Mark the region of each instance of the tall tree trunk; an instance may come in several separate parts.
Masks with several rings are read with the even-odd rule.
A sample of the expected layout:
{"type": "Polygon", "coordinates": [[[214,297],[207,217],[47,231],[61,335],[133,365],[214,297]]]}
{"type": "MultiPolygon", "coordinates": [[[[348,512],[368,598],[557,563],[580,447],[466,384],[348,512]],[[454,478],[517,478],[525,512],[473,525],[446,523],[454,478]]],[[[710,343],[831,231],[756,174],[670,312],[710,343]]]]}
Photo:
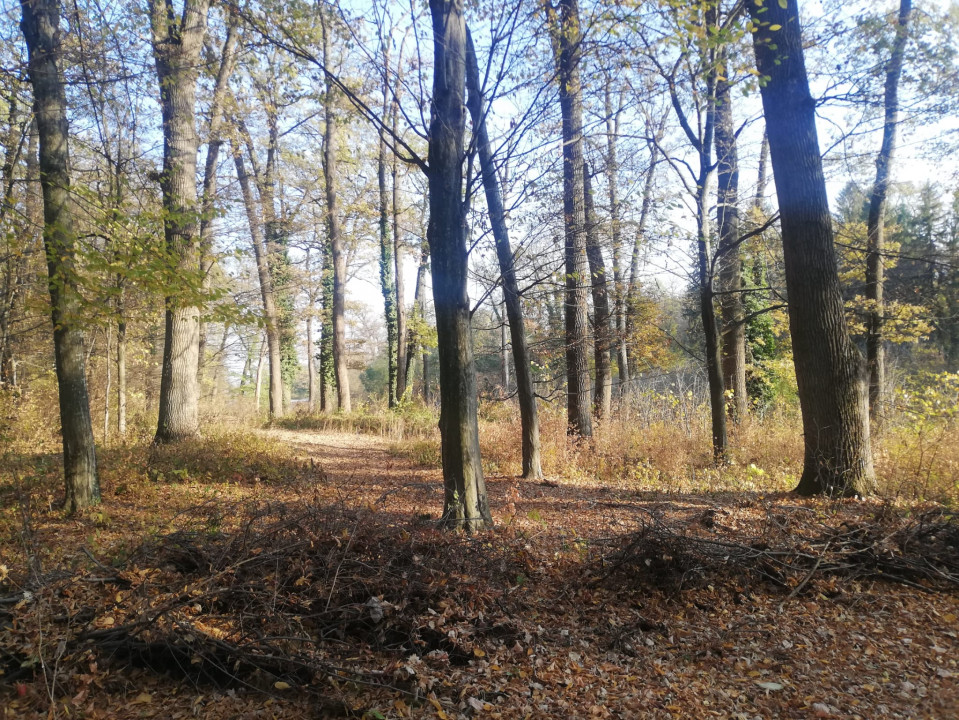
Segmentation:
{"type": "Polygon", "coordinates": [[[611,410],[612,388],[611,355],[612,347],[612,338],[610,330],[610,311],[605,263],[597,234],[597,223],[592,192],[591,175],[588,166],[584,166],[584,196],[586,223],[587,256],[589,264],[594,313],[594,349],[595,381],[594,414],[599,419],[608,418],[611,410]]]}
{"type": "Polygon", "coordinates": [[[761,9],[750,3],[746,4],[758,30],[753,37],[758,72],[768,78],[761,91],[776,188],[779,200],[790,325],[805,444],[804,469],[796,491],[801,494],[853,495],[870,491],[874,485],[867,398],[863,358],[849,336],[845,318],[830,216],[815,121],[815,103],[810,94],[804,60],[797,0],[788,0],[784,9],[778,2],[765,3],[761,9]]]}
{"type": "MultiPolygon", "coordinates": [[[[387,186],[387,150],[386,139],[381,131],[380,136],[378,160],[379,210],[380,257],[379,262],[381,293],[384,301],[384,313],[387,337],[388,375],[387,395],[389,407],[394,408],[399,398],[398,385],[398,361],[397,346],[398,336],[396,302],[396,291],[394,279],[395,266],[393,257],[394,243],[390,230],[390,198],[387,186]]],[[[387,87],[384,79],[384,91],[383,106],[385,115],[388,103],[387,87]]]]}
{"type": "Polygon", "coordinates": [[[427,234],[433,273],[433,290],[440,368],[441,415],[440,419],[445,497],[443,518],[445,526],[475,531],[492,524],[481,461],[478,437],[477,394],[471,334],[470,304],[467,292],[468,262],[463,181],[465,114],[466,35],[462,0],[430,0],[434,44],[433,115],[429,130],[429,162],[428,175],[430,215],[427,234]]]}
{"type": "MultiPolygon", "coordinates": [[[[408,380],[408,346],[407,312],[405,302],[405,280],[403,270],[403,259],[404,249],[400,224],[400,183],[398,158],[393,154],[391,162],[392,188],[392,207],[393,253],[395,263],[397,362],[396,394],[398,401],[405,396],[408,380]]],[[[392,132],[395,137],[398,132],[400,78],[398,66],[397,71],[397,80],[394,86],[391,113],[392,132]]]]}
{"type": "Polygon", "coordinates": [[[757,210],[761,210],[764,201],[767,182],[767,167],[769,151],[768,131],[764,129],[760,153],[758,168],[756,189],[753,202],[753,207],[757,210]]]}
{"type": "Polygon", "coordinates": [[[127,328],[122,301],[118,305],[117,340],[117,431],[122,438],[126,433],[127,425],[127,328]]]}
{"type": "Polygon", "coordinates": [[[645,238],[645,230],[653,203],[653,193],[656,170],[659,162],[656,142],[649,142],[650,162],[645,174],[640,212],[631,251],[629,276],[626,288],[625,319],[625,332],[628,363],[631,378],[637,378],[640,373],[634,349],[631,345],[637,319],[636,314],[640,304],[640,285],[639,278],[641,249],[645,238]]]}
{"type": "Polygon", "coordinates": [[[738,191],[739,173],[736,135],[732,112],[732,102],[727,73],[725,50],[721,50],[716,90],[716,115],[715,144],[718,167],[718,191],[717,196],[720,309],[722,348],[722,372],[724,388],[732,391],[732,401],[728,406],[735,421],[745,417],[748,407],[746,380],[746,351],[742,284],[742,260],[739,243],[740,221],[738,206],[738,191]]]}
{"type": "Polygon", "coordinates": [[[234,147],[234,161],[250,229],[264,312],[264,321],[268,347],[269,367],[269,419],[281,417],[283,413],[283,390],[281,366],[280,338],[278,312],[274,285],[268,262],[268,254],[259,215],[257,213],[249,176],[239,147],[234,147]]]}
{"type": "Polygon", "coordinates": [[[884,292],[884,214],[896,142],[899,107],[898,91],[907,41],[912,4],[911,0],[901,0],[897,22],[895,39],[886,69],[884,103],[884,123],[881,149],[876,161],[876,177],[871,194],[867,223],[866,298],[869,303],[866,326],[867,369],[869,376],[869,406],[871,420],[875,426],[881,417],[885,393],[885,362],[883,338],[884,292]]]}
{"type": "MultiPolygon", "coordinates": [[[[522,438],[522,477],[534,479],[542,478],[538,412],[522,304],[506,222],[506,215],[492,154],[486,123],[485,102],[480,84],[479,68],[472,40],[467,29],[466,81],[469,90],[468,107],[472,120],[480,163],[481,173],[502,281],[503,295],[511,340],[521,418],[522,438]]],[[[508,391],[508,376],[504,381],[504,391],[508,391]]],[[[508,365],[504,364],[504,377],[508,371],[508,365]]]]}
{"type": "MultiPolygon", "coordinates": [[[[205,294],[209,293],[211,286],[214,261],[212,232],[215,213],[215,204],[217,188],[217,165],[223,142],[222,130],[224,121],[224,104],[228,95],[228,85],[235,63],[237,39],[237,15],[230,10],[228,19],[226,36],[221,54],[211,102],[209,134],[202,186],[199,236],[200,264],[205,294]]],[[[198,382],[202,383],[205,362],[206,340],[206,322],[201,316],[199,332],[198,371],[198,382]]]]}
{"type": "MultiPolygon", "coordinates": [[[[188,282],[198,274],[196,162],[198,142],[195,125],[195,95],[200,53],[206,28],[209,0],[185,0],[182,16],[178,20],[172,10],[172,4],[158,0],[149,0],[154,58],[159,83],[164,142],[164,156],[161,188],[163,197],[165,242],[178,278],[188,282]]],[[[199,309],[190,293],[170,293],[165,302],[165,335],[161,375],[158,424],[155,442],[168,442],[195,436],[198,430],[198,405],[199,309]]]]}
{"type": "Polygon", "coordinates": [[[324,249],[321,277],[322,305],[321,315],[320,364],[319,372],[320,378],[320,390],[321,412],[331,412],[336,409],[335,396],[336,381],[333,358],[333,334],[332,311],[333,285],[332,255],[328,237],[324,249]]]}
{"type": "MultiPolygon", "coordinates": [[[[418,345],[423,345],[418,335],[419,330],[425,322],[426,310],[426,299],[425,295],[426,277],[429,272],[429,244],[424,240],[421,244],[420,259],[417,269],[416,283],[414,291],[414,300],[413,304],[414,312],[413,318],[416,329],[410,328],[409,333],[406,374],[407,378],[413,378],[413,363],[418,354],[418,345]]],[[[424,367],[427,361],[427,350],[424,346],[421,354],[424,367]]],[[[424,403],[428,400],[424,385],[424,403]]],[[[423,377],[426,378],[426,370],[423,370],[423,377]]]]}
{"type": "Polygon", "coordinates": [[[262,394],[262,381],[264,362],[264,351],[263,353],[264,340],[261,335],[260,341],[255,379],[254,405],[257,416],[260,411],[261,398],[262,394]]]}
{"type": "MultiPolygon", "coordinates": [[[[339,217],[338,200],[338,137],[336,126],[338,112],[336,100],[338,91],[328,77],[324,100],[325,122],[323,158],[323,169],[325,181],[327,224],[331,250],[333,275],[332,312],[333,335],[332,340],[333,363],[336,380],[337,400],[339,411],[351,412],[351,399],[347,359],[345,303],[345,289],[347,270],[347,255],[339,217]]],[[[323,66],[329,68],[329,32],[323,21],[323,66]]]]}
{"type": "Polygon", "coordinates": [[[583,164],[582,107],[582,90],[580,82],[581,37],[578,0],[558,0],[559,17],[549,0],[545,1],[559,85],[559,96],[562,119],[563,159],[563,199],[565,232],[564,253],[566,278],[565,315],[568,429],[570,433],[582,436],[592,436],[592,421],[590,409],[590,378],[588,358],[588,264],[586,252],[583,164]]]}
{"type": "Polygon", "coordinates": [[[305,262],[306,280],[308,287],[307,295],[305,348],[307,361],[308,387],[308,407],[310,414],[316,411],[316,385],[315,356],[313,334],[313,326],[316,298],[311,263],[311,252],[308,247],[306,254],[305,262]]]}
{"type": "Polygon", "coordinates": [[[43,197],[43,233],[48,271],[63,449],[65,484],[65,509],[71,513],[100,501],[96,456],[86,379],[83,334],[79,327],[80,297],[76,287],[74,214],[71,199],[69,140],[65,89],[59,67],[60,45],[60,6],[58,0],[23,0],[21,27],[28,47],[30,80],[33,87],[34,109],[39,139],[39,163],[41,190],[43,197]]]}
{"type": "Polygon", "coordinates": [[[626,304],[626,289],[622,256],[622,224],[619,197],[618,156],[618,141],[620,117],[623,110],[622,96],[614,111],[612,99],[611,77],[607,76],[604,88],[604,108],[606,116],[606,128],[607,150],[606,171],[610,213],[614,287],[614,317],[615,337],[619,382],[619,394],[623,392],[628,385],[630,372],[627,349],[626,304]]]}
{"type": "Polygon", "coordinates": [[[108,320],[105,331],[106,335],[106,346],[104,356],[105,375],[104,390],[103,444],[107,445],[109,441],[110,425],[110,410],[112,382],[112,364],[113,336],[113,326],[112,322],[108,320]]]}

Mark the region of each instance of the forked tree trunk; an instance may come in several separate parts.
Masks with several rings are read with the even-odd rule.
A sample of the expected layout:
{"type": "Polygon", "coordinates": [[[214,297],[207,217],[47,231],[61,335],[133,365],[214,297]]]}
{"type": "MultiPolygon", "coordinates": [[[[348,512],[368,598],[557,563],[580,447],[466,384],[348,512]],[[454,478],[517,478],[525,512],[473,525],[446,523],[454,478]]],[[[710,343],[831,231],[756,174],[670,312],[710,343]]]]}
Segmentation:
{"type": "MultiPolygon", "coordinates": [[[[209,0],[186,0],[179,20],[172,11],[172,4],[158,0],[148,0],[154,56],[159,85],[164,142],[164,155],[161,188],[163,197],[165,242],[179,278],[196,278],[199,268],[199,253],[197,243],[197,222],[198,218],[196,172],[198,142],[195,125],[195,96],[200,53],[206,29],[209,0]]],[[[173,293],[166,298],[165,335],[161,373],[158,425],[155,442],[168,442],[193,437],[198,431],[199,390],[197,380],[199,349],[199,309],[189,291],[184,298],[182,293],[173,293]]]]}
{"type": "MultiPolygon", "coordinates": [[[[522,304],[506,222],[506,216],[486,127],[485,102],[480,84],[479,68],[472,40],[467,29],[467,85],[469,90],[468,107],[472,120],[480,163],[481,173],[502,281],[504,302],[510,333],[521,417],[522,439],[522,477],[534,479],[542,478],[538,412],[522,304]]],[[[504,391],[508,391],[508,364],[504,362],[504,391]]]]}
{"type": "MultiPolygon", "coordinates": [[[[337,93],[335,86],[328,78],[324,101],[325,121],[323,156],[323,169],[325,182],[327,225],[330,242],[333,276],[332,307],[332,348],[338,407],[343,412],[351,412],[351,399],[347,359],[345,303],[345,288],[347,272],[347,254],[340,221],[338,204],[338,135],[336,128],[338,110],[336,101],[337,93]]],[[[329,68],[329,30],[323,22],[323,59],[325,67],[329,68]]]]}
{"type": "MultiPolygon", "coordinates": [[[[202,185],[199,238],[200,256],[200,269],[202,273],[205,294],[210,292],[214,262],[212,235],[217,187],[217,167],[220,151],[223,143],[224,105],[228,95],[228,84],[235,62],[237,39],[237,16],[230,11],[227,26],[227,32],[220,58],[211,104],[209,133],[202,185]]],[[[199,336],[198,367],[198,382],[202,383],[206,359],[206,322],[201,318],[199,336]]]]}
{"type": "Polygon", "coordinates": [[[33,87],[35,114],[39,139],[39,159],[40,181],[43,200],[43,235],[48,270],[63,449],[65,485],[65,509],[71,513],[100,502],[96,456],[85,370],[84,338],[79,326],[80,297],[76,287],[75,262],[75,223],[71,197],[69,139],[65,90],[59,66],[60,46],[60,6],[58,0],[23,0],[21,27],[28,47],[30,80],[33,87]]]}
{"type": "Polygon", "coordinates": [[[746,380],[746,351],[742,285],[742,261],[739,243],[740,221],[738,206],[738,190],[739,174],[736,135],[732,112],[732,101],[727,74],[726,61],[724,56],[719,63],[716,93],[716,118],[715,141],[718,169],[718,183],[717,204],[719,244],[718,251],[722,359],[723,388],[733,393],[728,407],[734,420],[738,421],[744,417],[748,408],[746,380]]]}
{"type": "Polygon", "coordinates": [[[849,336],[845,318],[833,234],[815,122],[815,103],[808,89],[797,0],[787,0],[785,9],[777,2],[765,3],[761,9],[751,3],[746,4],[758,30],[753,37],[758,72],[769,79],[761,88],[775,184],[779,200],[790,327],[803,423],[805,452],[803,472],[796,491],[801,494],[854,495],[870,491],[874,485],[867,398],[863,358],[849,336]]]}
{"type": "Polygon", "coordinates": [[[264,322],[268,348],[269,366],[269,419],[281,417],[283,413],[283,388],[282,381],[279,318],[275,290],[269,264],[263,227],[257,213],[251,185],[240,148],[234,146],[234,161],[238,180],[249,224],[264,312],[264,322]]]}
{"type": "Polygon", "coordinates": [[[559,18],[556,8],[547,0],[545,4],[559,84],[559,96],[562,119],[563,161],[563,198],[565,237],[564,248],[566,294],[565,299],[565,323],[568,431],[572,434],[587,437],[592,435],[588,349],[588,263],[586,254],[582,119],[582,90],[580,80],[580,62],[582,54],[578,0],[558,0],[559,18]]]}
{"type": "Polygon", "coordinates": [[[866,326],[867,369],[869,374],[869,404],[871,420],[875,426],[881,417],[885,393],[885,358],[883,338],[884,296],[884,215],[897,136],[899,107],[898,90],[908,36],[908,29],[912,7],[912,0],[901,0],[896,29],[896,34],[886,72],[884,94],[884,121],[882,145],[876,161],[876,178],[872,189],[867,223],[866,298],[869,303],[866,326]]]}
{"type": "Polygon", "coordinates": [[[584,165],[584,194],[586,225],[587,255],[590,272],[591,288],[594,312],[594,349],[595,381],[594,414],[599,419],[608,418],[611,410],[612,388],[611,356],[612,340],[610,329],[610,310],[605,263],[597,234],[597,223],[592,192],[591,175],[588,167],[584,165]]]}
{"type": "Polygon", "coordinates": [[[469,298],[467,292],[468,260],[463,192],[463,173],[465,118],[466,35],[462,0],[430,0],[434,44],[433,115],[430,125],[428,178],[430,215],[427,234],[431,257],[440,369],[441,414],[440,421],[445,496],[443,518],[445,526],[475,531],[492,524],[481,461],[478,437],[477,394],[471,334],[469,298]]]}

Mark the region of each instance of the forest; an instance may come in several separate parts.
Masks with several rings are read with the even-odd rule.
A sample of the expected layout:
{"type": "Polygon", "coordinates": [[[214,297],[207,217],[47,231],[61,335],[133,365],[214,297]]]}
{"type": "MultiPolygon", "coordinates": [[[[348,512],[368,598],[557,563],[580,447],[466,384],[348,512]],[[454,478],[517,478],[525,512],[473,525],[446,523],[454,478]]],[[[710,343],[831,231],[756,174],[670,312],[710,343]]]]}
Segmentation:
{"type": "Polygon", "coordinates": [[[955,0],[685,0],[0,0],[0,603],[0,715],[4,718],[731,718],[959,718],[959,5],[955,0]]]}

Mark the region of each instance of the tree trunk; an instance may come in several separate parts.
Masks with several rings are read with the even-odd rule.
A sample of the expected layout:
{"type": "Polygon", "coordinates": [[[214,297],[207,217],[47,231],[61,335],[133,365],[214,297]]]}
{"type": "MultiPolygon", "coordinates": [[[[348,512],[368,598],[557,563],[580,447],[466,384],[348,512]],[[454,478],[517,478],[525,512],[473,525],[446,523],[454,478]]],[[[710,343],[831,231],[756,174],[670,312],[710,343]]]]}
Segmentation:
{"type": "Polygon", "coordinates": [[[257,212],[250,182],[240,148],[234,146],[234,161],[250,229],[263,305],[265,330],[267,339],[269,362],[269,417],[272,419],[283,416],[283,390],[281,366],[280,338],[278,312],[272,275],[268,263],[268,255],[259,216],[257,212]]]}
{"type": "Polygon", "coordinates": [[[121,437],[126,434],[127,426],[127,369],[126,365],[127,343],[126,333],[127,329],[126,321],[124,317],[122,304],[118,304],[119,319],[117,325],[117,432],[121,437]]]}
{"type": "MultiPolygon", "coordinates": [[[[332,343],[333,363],[336,380],[338,410],[351,413],[351,399],[347,359],[345,303],[345,288],[347,272],[347,254],[341,228],[338,205],[338,175],[337,156],[338,150],[336,126],[337,116],[336,98],[338,92],[328,76],[324,101],[325,121],[323,156],[323,168],[325,183],[327,223],[331,250],[333,275],[332,312],[332,343]]],[[[329,68],[329,33],[323,23],[323,66],[329,68]]]]}
{"type": "Polygon", "coordinates": [[[748,408],[746,381],[746,350],[742,284],[742,261],[739,243],[740,221],[738,206],[738,188],[739,174],[736,135],[732,112],[732,103],[724,50],[723,55],[719,62],[716,92],[716,115],[715,144],[718,167],[718,191],[717,195],[720,310],[723,384],[732,394],[729,410],[735,422],[744,418],[748,408]]]}
{"type": "Polygon", "coordinates": [[[86,379],[83,335],[78,325],[80,298],[76,287],[74,214],[71,200],[69,142],[65,87],[59,70],[60,40],[60,9],[58,0],[23,0],[22,4],[22,30],[28,47],[30,80],[33,87],[35,114],[39,139],[39,165],[44,217],[43,233],[48,271],[63,449],[65,485],[65,509],[71,513],[100,502],[96,456],[86,379]]]}
{"type": "Polygon", "coordinates": [[[256,414],[259,415],[261,402],[262,390],[263,363],[264,357],[263,349],[264,341],[262,336],[260,339],[258,357],[255,379],[254,402],[256,414]]]}
{"type": "MultiPolygon", "coordinates": [[[[223,106],[228,94],[228,84],[235,62],[237,39],[237,18],[235,13],[229,12],[226,36],[215,81],[210,110],[210,121],[209,134],[202,186],[199,238],[200,256],[200,269],[202,274],[204,295],[210,292],[214,262],[212,234],[217,186],[217,177],[216,173],[219,154],[223,143],[222,130],[224,118],[223,106]]],[[[198,368],[198,382],[202,384],[203,375],[206,358],[206,321],[201,317],[199,335],[198,368]]]]}
{"type": "Polygon", "coordinates": [[[869,406],[871,419],[875,427],[881,417],[885,393],[885,362],[882,325],[884,312],[884,214],[896,142],[899,109],[898,90],[908,36],[908,28],[912,7],[912,0],[901,0],[896,29],[896,35],[886,69],[884,103],[884,123],[881,149],[876,161],[876,177],[871,193],[867,224],[867,245],[865,297],[868,302],[866,329],[867,369],[869,376],[869,406]]]}
{"type": "MultiPolygon", "coordinates": [[[[185,0],[181,19],[177,20],[170,4],[156,0],[149,0],[154,57],[159,84],[164,143],[163,172],[161,178],[166,248],[175,266],[176,277],[187,284],[198,275],[196,164],[198,140],[195,125],[195,95],[200,52],[206,28],[209,0],[185,0]]],[[[192,290],[185,295],[173,292],[166,298],[165,333],[160,389],[158,426],[154,442],[169,442],[195,436],[198,430],[198,403],[199,311],[192,290]]]]}
{"type": "Polygon", "coordinates": [[[562,119],[563,159],[563,199],[565,232],[564,253],[566,278],[565,315],[568,429],[570,433],[586,437],[592,435],[592,420],[590,410],[590,378],[588,358],[588,264],[586,250],[582,121],[582,92],[580,80],[581,39],[578,0],[558,0],[559,18],[554,7],[547,1],[546,7],[559,85],[559,96],[562,119]]]}
{"type": "MultiPolygon", "coordinates": [[[[398,158],[393,154],[391,163],[392,185],[392,221],[396,296],[395,300],[396,316],[397,364],[396,397],[399,401],[405,396],[408,380],[408,346],[407,312],[405,304],[405,281],[403,271],[403,245],[400,224],[400,186],[398,158]]],[[[392,131],[395,137],[398,131],[400,77],[398,66],[392,105],[392,131]]]]}
{"type": "MultiPolygon", "coordinates": [[[[387,393],[389,407],[394,408],[399,398],[398,387],[397,321],[394,273],[395,268],[393,255],[394,243],[390,230],[390,209],[387,182],[387,149],[386,140],[381,131],[380,136],[378,160],[379,212],[380,257],[379,262],[381,293],[384,301],[384,313],[387,337],[388,379],[387,393]]],[[[384,80],[384,92],[383,105],[385,114],[388,102],[387,87],[384,80]]]]}
{"type": "Polygon", "coordinates": [[[645,230],[652,207],[655,174],[658,163],[658,150],[655,143],[649,142],[650,163],[645,174],[640,213],[631,250],[630,269],[626,292],[625,315],[627,360],[631,378],[637,378],[640,373],[634,350],[631,345],[631,339],[635,330],[636,316],[640,301],[640,284],[639,280],[640,254],[645,235],[645,230]]]}
{"type": "MultiPolygon", "coordinates": [[[[537,479],[542,478],[538,412],[522,304],[506,222],[506,216],[494,163],[486,125],[485,102],[480,84],[478,64],[472,40],[467,29],[467,84],[469,91],[468,106],[471,116],[480,163],[481,175],[502,279],[503,295],[512,346],[522,430],[522,470],[524,478],[537,479]]],[[[504,391],[508,392],[508,365],[504,363],[504,391]]]]}
{"type": "Polygon", "coordinates": [[[623,110],[621,94],[620,101],[614,111],[612,100],[611,78],[607,76],[604,88],[604,99],[606,118],[606,128],[607,150],[606,171],[609,201],[614,283],[614,319],[615,337],[619,382],[619,394],[622,394],[628,385],[630,372],[627,349],[626,304],[626,287],[624,281],[622,258],[622,226],[619,196],[618,167],[618,141],[620,117],[623,110]]]}
{"type": "Polygon", "coordinates": [[[333,274],[330,244],[327,238],[324,249],[321,282],[322,296],[320,354],[320,391],[321,411],[328,412],[335,410],[335,390],[336,382],[333,359],[333,344],[332,340],[333,332],[332,316],[333,274]]]}
{"type": "MultiPolygon", "coordinates": [[[[417,330],[410,328],[408,345],[406,375],[408,379],[413,377],[413,362],[418,353],[418,346],[423,344],[418,336],[418,332],[425,322],[426,308],[425,288],[426,282],[426,276],[429,271],[429,249],[428,244],[424,239],[421,244],[420,259],[417,270],[416,283],[414,291],[414,320],[417,330]]],[[[422,360],[425,367],[427,351],[424,345],[422,355],[422,360]]],[[[427,401],[426,390],[424,385],[424,402],[427,401]]],[[[426,369],[422,377],[426,378],[426,369]]]]}
{"type": "Polygon", "coordinates": [[[612,388],[611,353],[613,346],[610,328],[610,310],[605,263],[597,234],[597,223],[592,192],[591,175],[588,166],[584,166],[584,195],[586,224],[587,256],[589,264],[594,313],[594,351],[595,379],[594,414],[599,419],[608,418],[611,410],[612,388]]]}
{"type": "Polygon", "coordinates": [[[830,216],[815,121],[815,103],[810,94],[804,61],[797,0],[788,0],[784,9],[775,1],[760,7],[746,3],[758,30],[753,36],[758,71],[769,78],[761,90],[776,188],[779,200],[790,325],[803,424],[805,452],[803,473],[796,491],[801,494],[854,495],[870,491],[874,484],[864,366],[861,354],[850,339],[845,318],[830,216]]]}
{"type": "Polygon", "coordinates": [[[308,407],[310,414],[316,411],[316,384],[315,359],[313,335],[313,327],[315,300],[315,286],[313,280],[310,249],[308,247],[305,260],[306,280],[308,286],[306,316],[306,332],[305,347],[307,362],[308,384],[308,407]]]}
{"type": "Polygon", "coordinates": [[[469,299],[467,294],[468,260],[463,194],[463,173],[465,114],[466,35],[462,0],[430,0],[434,45],[433,115],[429,131],[429,159],[428,178],[430,215],[427,234],[433,272],[433,289],[440,367],[441,414],[440,419],[445,497],[443,519],[445,526],[475,531],[492,524],[481,461],[478,437],[476,384],[472,346],[469,299]]]}

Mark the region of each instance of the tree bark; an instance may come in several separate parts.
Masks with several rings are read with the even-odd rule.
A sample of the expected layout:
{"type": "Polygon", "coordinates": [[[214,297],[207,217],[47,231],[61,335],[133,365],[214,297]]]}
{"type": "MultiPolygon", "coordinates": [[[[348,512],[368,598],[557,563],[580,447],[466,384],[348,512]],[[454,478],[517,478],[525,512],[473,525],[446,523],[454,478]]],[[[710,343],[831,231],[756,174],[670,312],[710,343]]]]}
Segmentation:
{"type": "Polygon", "coordinates": [[[604,88],[604,108],[606,116],[606,132],[607,146],[606,171],[609,200],[614,284],[614,317],[615,337],[619,382],[619,394],[622,394],[628,385],[630,372],[627,349],[626,304],[626,289],[622,256],[622,223],[619,197],[618,148],[619,124],[622,111],[622,95],[615,111],[613,107],[612,97],[611,78],[607,76],[604,88]]]}
{"type": "MultiPolygon", "coordinates": [[[[332,348],[338,407],[342,412],[351,412],[351,398],[347,359],[345,303],[345,287],[347,272],[347,255],[339,217],[338,200],[338,149],[336,125],[338,111],[336,105],[337,89],[328,77],[324,102],[325,122],[323,157],[323,168],[325,181],[327,224],[331,250],[333,277],[332,308],[332,348]]],[[[324,21],[323,28],[323,58],[325,67],[329,68],[329,34],[324,21]]]]}
{"type": "Polygon", "coordinates": [[[429,159],[428,178],[430,215],[427,234],[430,249],[440,368],[441,413],[440,418],[445,496],[443,522],[448,527],[475,531],[492,524],[481,461],[477,426],[477,395],[471,334],[470,309],[467,287],[468,258],[463,193],[463,175],[465,116],[466,35],[462,0],[430,0],[434,45],[433,111],[429,131],[429,159]]]}
{"type": "Polygon", "coordinates": [[[845,318],[830,216],[815,121],[815,102],[810,94],[804,60],[797,0],[788,0],[784,9],[776,2],[767,3],[762,8],[746,3],[754,23],[759,26],[753,37],[758,72],[768,78],[761,89],[774,177],[780,209],[790,327],[803,423],[805,451],[803,472],[796,493],[852,496],[872,490],[874,482],[864,366],[861,354],[850,339],[845,318]]]}
{"type": "MultiPolygon", "coordinates": [[[[396,316],[397,364],[396,397],[399,401],[405,396],[408,380],[408,345],[407,312],[405,302],[405,280],[403,272],[403,244],[400,223],[400,186],[398,158],[393,154],[391,164],[392,186],[392,214],[393,254],[395,266],[395,282],[396,296],[395,300],[396,316]]],[[[394,86],[392,106],[392,131],[395,137],[398,133],[399,99],[400,84],[399,68],[397,66],[397,80],[394,86]]]]}
{"type": "MultiPolygon", "coordinates": [[[[398,339],[396,291],[394,255],[395,239],[391,236],[390,217],[390,197],[387,185],[387,142],[382,130],[379,137],[379,150],[377,163],[379,195],[379,229],[380,251],[379,264],[381,292],[384,303],[384,313],[387,337],[388,380],[387,391],[389,408],[395,407],[401,395],[398,389],[398,339]]],[[[388,64],[388,55],[384,42],[384,60],[385,66],[383,84],[383,113],[385,118],[389,105],[388,64]]]]}
{"type": "Polygon", "coordinates": [[[739,173],[736,135],[732,111],[732,101],[727,74],[726,49],[721,49],[716,90],[716,115],[715,144],[718,167],[718,190],[717,195],[720,310],[721,344],[722,350],[721,363],[724,388],[733,393],[728,406],[732,417],[736,422],[745,417],[748,407],[746,380],[746,342],[743,304],[742,261],[739,243],[740,221],[738,206],[739,173]]]}
{"type": "Polygon", "coordinates": [[[562,119],[563,163],[563,200],[565,233],[564,254],[566,278],[565,315],[568,431],[572,434],[587,437],[592,435],[592,421],[590,409],[590,378],[588,358],[588,263],[586,254],[582,120],[582,90],[580,81],[581,37],[578,0],[558,0],[558,11],[548,0],[544,0],[552,43],[559,85],[559,96],[562,119]]]}
{"type": "Polygon", "coordinates": [[[597,223],[592,192],[591,175],[588,167],[584,165],[584,195],[586,226],[587,255],[590,272],[594,314],[594,351],[595,381],[594,414],[599,419],[608,418],[611,410],[612,388],[611,355],[612,347],[612,338],[610,330],[610,311],[605,263],[597,234],[597,223]]]}
{"type": "MultiPolygon", "coordinates": [[[[179,21],[171,11],[172,5],[160,0],[149,0],[149,7],[154,57],[159,84],[164,143],[164,156],[161,186],[163,199],[165,242],[177,277],[186,281],[198,274],[196,163],[198,142],[195,125],[195,96],[200,53],[206,28],[209,0],[186,0],[179,21]]],[[[166,298],[165,335],[161,376],[158,426],[154,442],[170,442],[195,436],[198,431],[198,405],[199,309],[194,298],[195,288],[184,293],[172,293],[166,298]]]]}
{"type": "Polygon", "coordinates": [[[311,253],[309,247],[306,252],[305,269],[307,288],[306,329],[305,347],[307,362],[308,386],[308,408],[311,414],[316,410],[316,383],[315,358],[313,336],[314,309],[316,297],[311,262],[311,253]]]}
{"type": "Polygon", "coordinates": [[[34,95],[34,110],[38,132],[40,181],[43,200],[43,235],[48,270],[63,449],[66,511],[71,513],[100,502],[96,456],[86,379],[83,334],[79,326],[80,297],[76,286],[75,261],[75,221],[71,198],[69,140],[65,87],[59,68],[60,44],[60,5],[58,0],[22,0],[22,29],[28,49],[29,73],[34,95]]]}
{"type": "Polygon", "coordinates": [[[240,187],[249,224],[264,312],[264,322],[268,348],[269,368],[269,416],[271,420],[283,416],[283,394],[279,323],[275,289],[268,262],[268,256],[263,228],[257,213],[249,176],[239,147],[234,147],[233,152],[238,182],[240,187]]]}
{"type": "Polygon", "coordinates": [[[870,197],[870,203],[867,221],[867,244],[865,297],[869,303],[866,322],[867,371],[869,375],[869,406],[871,421],[875,427],[882,415],[882,408],[885,397],[885,358],[883,338],[884,291],[884,214],[897,138],[899,106],[898,92],[908,35],[912,4],[911,0],[901,0],[897,21],[895,38],[886,70],[884,93],[884,120],[882,144],[876,163],[876,176],[870,197]]]}
{"type": "MultiPolygon", "coordinates": [[[[521,299],[515,269],[513,252],[510,245],[506,217],[486,125],[485,102],[480,84],[479,68],[472,39],[467,28],[466,80],[469,92],[468,107],[472,121],[480,163],[481,175],[502,281],[503,295],[511,340],[521,418],[522,446],[522,470],[524,478],[538,479],[542,477],[538,411],[521,299]]],[[[508,365],[504,364],[504,391],[508,392],[508,365]]]]}

